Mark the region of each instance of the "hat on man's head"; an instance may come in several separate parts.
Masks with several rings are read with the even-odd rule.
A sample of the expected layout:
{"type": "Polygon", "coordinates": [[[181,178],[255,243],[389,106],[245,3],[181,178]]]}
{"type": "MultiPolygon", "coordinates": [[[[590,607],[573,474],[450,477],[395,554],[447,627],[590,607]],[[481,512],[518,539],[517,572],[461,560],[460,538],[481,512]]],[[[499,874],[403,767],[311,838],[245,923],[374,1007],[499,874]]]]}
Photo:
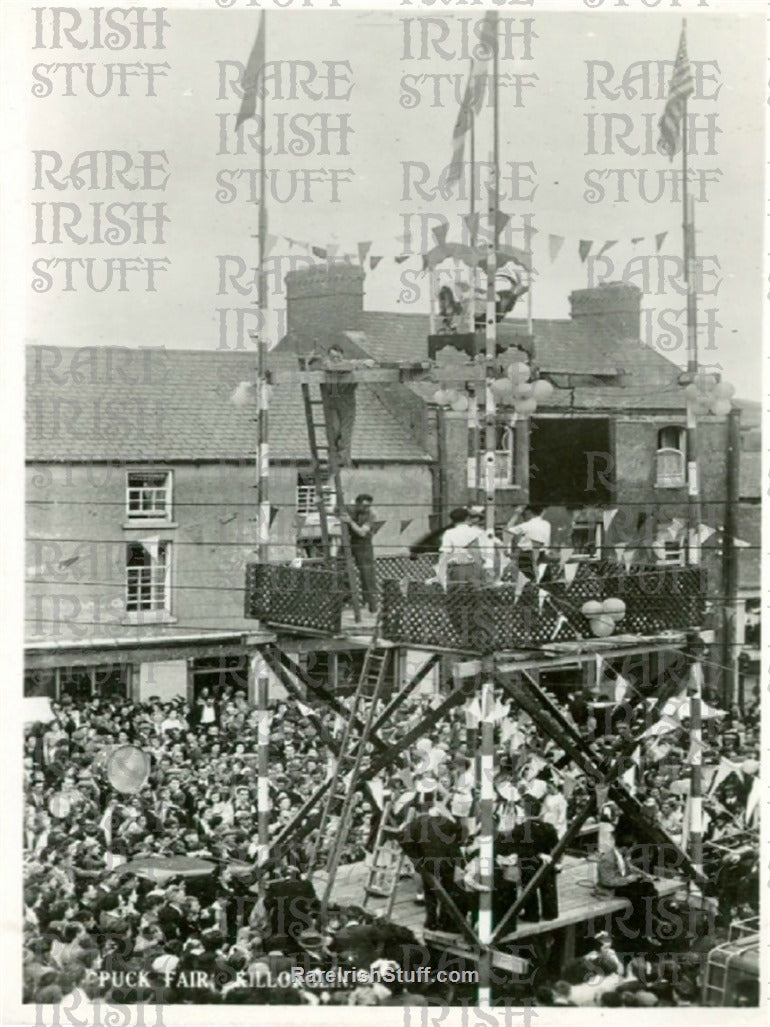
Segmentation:
{"type": "Polygon", "coordinates": [[[485,509],[483,505],[479,504],[475,504],[468,507],[468,516],[472,518],[483,518],[485,515],[485,509]]]}

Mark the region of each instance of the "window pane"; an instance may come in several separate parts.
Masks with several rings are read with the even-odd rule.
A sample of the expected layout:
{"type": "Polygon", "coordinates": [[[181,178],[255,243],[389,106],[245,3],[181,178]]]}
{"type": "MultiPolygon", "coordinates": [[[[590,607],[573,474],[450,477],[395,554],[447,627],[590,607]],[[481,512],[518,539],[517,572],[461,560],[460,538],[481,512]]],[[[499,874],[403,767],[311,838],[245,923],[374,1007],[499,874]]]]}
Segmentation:
{"type": "Polygon", "coordinates": [[[129,515],[136,518],[165,517],[169,515],[169,494],[170,472],[129,472],[127,476],[127,506],[129,515]]]}

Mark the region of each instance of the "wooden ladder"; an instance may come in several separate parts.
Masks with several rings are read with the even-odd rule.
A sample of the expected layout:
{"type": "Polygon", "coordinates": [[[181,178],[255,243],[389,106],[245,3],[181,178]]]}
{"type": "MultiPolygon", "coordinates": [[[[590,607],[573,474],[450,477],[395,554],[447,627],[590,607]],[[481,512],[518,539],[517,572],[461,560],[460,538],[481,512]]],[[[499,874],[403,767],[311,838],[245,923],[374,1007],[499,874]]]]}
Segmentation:
{"type": "Polygon", "coordinates": [[[388,798],[383,809],[374,844],[374,848],[368,866],[368,874],[365,886],[362,907],[379,916],[390,917],[392,911],[405,857],[403,850],[391,839],[385,836],[393,810],[393,800],[388,798]],[[374,909],[370,908],[370,902],[377,899],[385,899],[385,905],[374,909]]]}
{"type": "Polygon", "coordinates": [[[322,911],[327,907],[334,879],[351,826],[363,759],[368,749],[372,726],[375,720],[377,701],[381,694],[389,664],[389,650],[377,652],[377,624],[375,630],[370,644],[365,653],[364,662],[353,699],[350,712],[340,744],[339,754],[329,786],[319,826],[313,853],[313,862],[317,860],[320,846],[334,806],[338,808],[339,821],[326,863],[326,884],[322,902],[322,911]],[[351,743],[351,733],[363,697],[369,698],[369,705],[359,737],[351,743]]]}
{"type": "MultiPolygon", "coordinates": [[[[332,558],[328,519],[323,492],[323,487],[326,480],[325,468],[334,483],[340,525],[343,560],[353,609],[355,622],[359,623],[361,616],[358,576],[353,556],[348,525],[343,518],[346,512],[339,463],[334,440],[329,435],[329,408],[330,400],[327,388],[323,383],[319,387],[320,399],[313,398],[310,382],[304,378],[301,386],[308,436],[319,517],[323,552],[329,567],[337,573],[338,569],[336,560],[332,558]],[[320,411],[322,418],[316,419],[315,411],[320,411]]],[[[301,371],[307,371],[307,358],[299,358],[301,371]]]]}

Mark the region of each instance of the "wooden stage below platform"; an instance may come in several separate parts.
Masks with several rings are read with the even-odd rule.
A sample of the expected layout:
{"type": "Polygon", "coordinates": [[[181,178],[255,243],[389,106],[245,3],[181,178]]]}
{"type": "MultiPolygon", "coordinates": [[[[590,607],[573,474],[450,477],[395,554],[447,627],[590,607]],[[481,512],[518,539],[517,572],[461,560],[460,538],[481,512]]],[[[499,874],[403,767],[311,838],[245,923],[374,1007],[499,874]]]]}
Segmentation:
{"type": "MultiPolygon", "coordinates": [[[[506,934],[501,943],[507,948],[515,947],[547,934],[563,932],[562,957],[566,960],[574,956],[577,927],[596,921],[596,930],[608,930],[612,916],[630,907],[626,899],[596,895],[595,887],[595,858],[567,855],[561,861],[557,877],[560,915],[556,920],[533,923],[521,920],[514,931],[506,934]]],[[[454,951],[467,951],[467,945],[459,936],[424,930],[424,907],[415,901],[418,889],[416,875],[412,872],[408,878],[402,878],[397,889],[391,919],[398,924],[409,929],[422,941],[454,951]]],[[[331,903],[362,906],[368,870],[367,863],[361,862],[340,866],[331,892],[331,903]]],[[[658,896],[670,896],[684,887],[684,882],[678,878],[656,880],[658,896]]],[[[318,873],[312,881],[319,896],[326,882],[326,874],[318,873]]],[[[374,899],[365,908],[374,913],[384,908],[385,900],[374,899]]]]}

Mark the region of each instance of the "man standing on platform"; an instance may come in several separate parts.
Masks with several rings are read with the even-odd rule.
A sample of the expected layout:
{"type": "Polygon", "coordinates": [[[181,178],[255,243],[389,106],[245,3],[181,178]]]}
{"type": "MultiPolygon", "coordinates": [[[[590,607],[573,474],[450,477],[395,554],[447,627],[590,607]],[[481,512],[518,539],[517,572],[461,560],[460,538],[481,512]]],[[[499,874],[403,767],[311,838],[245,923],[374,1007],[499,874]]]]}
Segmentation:
{"type": "Polygon", "coordinates": [[[422,878],[426,915],[425,927],[429,930],[441,930],[459,934],[459,926],[448,909],[444,897],[436,886],[436,881],[464,915],[465,911],[465,897],[455,882],[455,871],[463,862],[462,852],[463,832],[461,825],[441,807],[433,803],[426,812],[417,813],[404,827],[400,839],[401,846],[422,878]]]}
{"type": "Polygon", "coordinates": [[[519,511],[517,511],[506,526],[504,535],[512,539],[513,554],[519,556],[519,570],[533,578],[537,578],[537,567],[540,556],[547,554],[551,544],[551,525],[542,515],[543,507],[529,505],[524,508],[519,521],[519,511]]]}
{"type": "Polygon", "coordinates": [[[352,555],[359,573],[363,601],[371,612],[375,614],[377,607],[376,580],[372,532],[373,526],[372,496],[364,493],[357,496],[354,504],[343,517],[349,529],[352,555]]]}
{"type": "Polygon", "coordinates": [[[521,873],[521,886],[524,890],[544,864],[547,869],[534,892],[530,895],[520,913],[521,919],[535,922],[556,919],[559,914],[556,870],[550,855],[559,841],[555,827],[539,818],[540,806],[539,800],[527,792],[522,798],[523,821],[516,825],[507,836],[501,836],[497,849],[500,855],[517,854],[521,873]]]}

